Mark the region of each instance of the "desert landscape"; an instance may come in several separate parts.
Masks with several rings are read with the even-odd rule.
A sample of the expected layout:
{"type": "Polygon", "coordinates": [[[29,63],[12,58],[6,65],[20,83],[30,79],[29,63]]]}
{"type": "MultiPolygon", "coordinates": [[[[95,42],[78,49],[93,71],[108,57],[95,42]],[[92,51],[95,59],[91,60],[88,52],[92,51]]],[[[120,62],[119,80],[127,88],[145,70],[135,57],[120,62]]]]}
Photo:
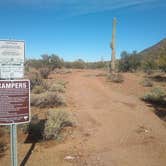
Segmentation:
{"type": "MultiPolygon", "coordinates": [[[[26,143],[28,135],[19,130],[18,143],[18,147],[19,161],[21,165],[58,165],[68,165],[91,166],[95,165],[102,166],[113,165],[117,166],[124,165],[128,166],[133,165],[151,165],[149,166],[164,165],[166,162],[166,126],[165,122],[158,117],[155,113],[155,107],[148,103],[144,103],[140,98],[153,87],[144,87],[140,84],[145,75],[144,73],[124,73],[123,76],[125,81],[122,83],[116,83],[110,82],[107,78],[107,72],[103,70],[85,70],[75,69],[67,72],[67,70],[57,70],[59,72],[50,74],[47,81],[52,83],[60,80],[66,83],[66,86],[64,95],[66,99],[66,106],[61,106],[57,108],[71,112],[75,125],[64,128],[61,132],[61,137],[55,140],[50,140],[46,141],[31,139],[26,143]]],[[[48,108],[44,108],[32,107],[32,115],[37,115],[40,121],[45,118],[48,108]]],[[[8,146],[8,149],[0,160],[2,165],[10,165],[10,150],[8,146]]],[[[8,134],[3,137],[9,139],[8,134]]],[[[161,85],[165,88],[165,84],[161,85]]],[[[154,84],[157,84],[154,80],[154,84]]],[[[53,107],[52,109],[58,109],[53,107]]]]}
{"type": "Polygon", "coordinates": [[[165,29],[166,25],[166,1],[162,0],[83,0],[8,0],[0,2],[0,18],[1,22],[0,39],[0,166],[166,166],[166,33],[165,29]]]}

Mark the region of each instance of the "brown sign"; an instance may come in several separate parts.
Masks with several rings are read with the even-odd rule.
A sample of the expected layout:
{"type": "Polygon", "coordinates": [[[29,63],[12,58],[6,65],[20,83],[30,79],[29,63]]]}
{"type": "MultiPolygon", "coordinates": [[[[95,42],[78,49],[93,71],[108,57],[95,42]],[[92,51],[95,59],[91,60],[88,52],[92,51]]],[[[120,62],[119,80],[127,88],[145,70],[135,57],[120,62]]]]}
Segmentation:
{"type": "Polygon", "coordinates": [[[29,80],[0,80],[0,124],[22,123],[29,122],[30,118],[30,85],[29,80]]]}

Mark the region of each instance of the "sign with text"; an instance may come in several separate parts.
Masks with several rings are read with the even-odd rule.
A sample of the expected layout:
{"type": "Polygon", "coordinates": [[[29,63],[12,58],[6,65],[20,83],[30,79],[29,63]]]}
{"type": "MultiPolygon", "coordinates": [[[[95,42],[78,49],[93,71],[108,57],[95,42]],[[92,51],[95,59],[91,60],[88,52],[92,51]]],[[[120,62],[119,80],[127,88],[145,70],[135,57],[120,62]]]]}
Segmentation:
{"type": "Polygon", "coordinates": [[[24,74],[24,62],[25,50],[25,46],[24,41],[20,41],[6,40],[0,40],[0,78],[3,79],[19,78],[23,78],[24,74]]]}
{"type": "Polygon", "coordinates": [[[29,122],[30,118],[30,84],[29,80],[0,80],[0,124],[7,124],[20,123],[24,123],[29,122]]]}

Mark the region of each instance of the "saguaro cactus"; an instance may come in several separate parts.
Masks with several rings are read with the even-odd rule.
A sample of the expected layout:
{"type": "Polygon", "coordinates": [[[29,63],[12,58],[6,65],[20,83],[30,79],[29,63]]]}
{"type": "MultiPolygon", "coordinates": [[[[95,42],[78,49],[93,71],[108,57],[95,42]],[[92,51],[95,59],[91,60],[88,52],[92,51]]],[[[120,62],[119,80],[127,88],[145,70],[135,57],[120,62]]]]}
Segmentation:
{"type": "Polygon", "coordinates": [[[112,49],[111,62],[110,72],[115,72],[115,65],[116,55],[115,46],[115,42],[116,28],[116,21],[117,23],[116,18],[114,18],[113,21],[113,26],[112,35],[112,39],[110,47],[112,49]]]}

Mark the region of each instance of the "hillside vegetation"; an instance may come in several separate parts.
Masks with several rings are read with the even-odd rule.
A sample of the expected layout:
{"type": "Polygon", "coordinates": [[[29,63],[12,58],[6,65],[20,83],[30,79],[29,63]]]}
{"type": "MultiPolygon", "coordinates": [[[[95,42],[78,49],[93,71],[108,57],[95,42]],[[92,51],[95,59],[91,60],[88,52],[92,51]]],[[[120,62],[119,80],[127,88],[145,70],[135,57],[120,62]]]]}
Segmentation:
{"type": "Polygon", "coordinates": [[[138,53],[135,51],[134,51],[131,53],[124,51],[121,53],[121,58],[118,62],[118,68],[119,70],[124,72],[131,71],[142,70],[148,72],[152,71],[153,70],[161,70],[165,72],[166,72],[166,38],[158,43],[138,53]]]}

